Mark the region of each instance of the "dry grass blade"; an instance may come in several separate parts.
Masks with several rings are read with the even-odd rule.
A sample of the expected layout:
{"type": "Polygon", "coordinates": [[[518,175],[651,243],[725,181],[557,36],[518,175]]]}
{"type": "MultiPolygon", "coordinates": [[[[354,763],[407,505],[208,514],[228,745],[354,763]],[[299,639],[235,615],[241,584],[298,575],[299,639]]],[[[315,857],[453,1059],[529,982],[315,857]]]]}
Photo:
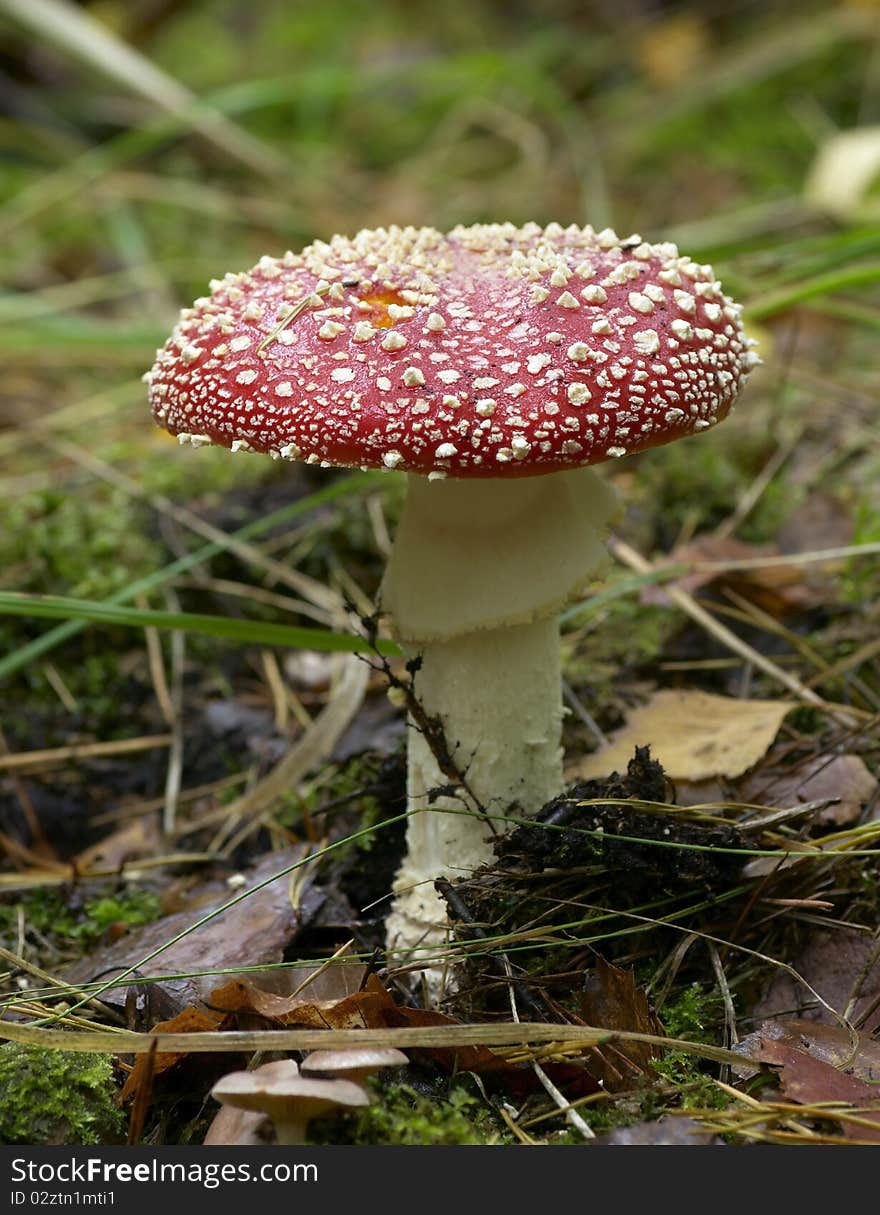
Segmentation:
{"type": "Polygon", "coordinates": [[[500,1105],[498,1112],[505,1124],[520,1144],[527,1146],[540,1146],[540,1141],[534,1139],[527,1134],[517,1123],[505,1107],[500,1105]]]}
{"type": "MultiPolygon", "coordinates": [[[[90,826],[97,827],[126,821],[148,815],[164,806],[164,796],[124,804],[91,816],[88,821],[90,826]]],[[[245,783],[249,777],[247,771],[232,774],[219,780],[190,787],[182,791],[178,800],[180,804],[193,802],[206,797],[219,798],[231,788],[245,783]]],[[[176,830],[176,835],[181,835],[193,829],[192,824],[182,823],[176,830]]]]}
{"type": "MultiPolygon", "coordinates": [[[[404,1051],[413,1047],[442,1048],[481,1045],[493,1048],[516,1047],[520,1048],[529,1043],[558,1044],[561,1051],[569,1055],[614,1041],[638,1041],[668,1049],[679,1050],[717,1062],[740,1065],[752,1061],[743,1055],[702,1043],[634,1032],[607,1030],[596,1027],[539,1023],[503,1023],[379,1029],[298,1029],[150,1034],[121,1030],[71,1032],[0,1020],[0,1038],[49,1048],[102,1053],[148,1053],[155,1042],[157,1051],[194,1053],[338,1049],[366,1046],[380,1048],[395,1047],[404,1051]]],[[[553,1050],[545,1047],[543,1058],[553,1057],[553,1050]]]]}
{"type": "Polygon", "coordinates": [[[739,1135],[756,1142],[777,1143],[815,1143],[844,1145],[862,1142],[876,1145],[877,1121],[865,1116],[866,1110],[839,1102],[794,1103],[785,1101],[759,1100],[722,1082],[716,1082],[717,1087],[736,1102],[721,1110],[703,1109],[670,1110],[672,1116],[692,1116],[705,1128],[719,1134],[739,1135]],[[807,1123],[826,1123],[831,1121],[869,1132],[863,1137],[856,1134],[846,1137],[816,1130],[807,1123]]]}
{"type": "Polygon", "coordinates": [[[0,756],[0,772],[37,773],[66,764],[88,759],[114,757],[169,746],[172,741],[172,735],[167,733],[159,735],[148,735],[138,738],[88,743],[75,743],[62,747],[0,756]]]}
{"type": "Polygon", "coordinates": [[[185,526],[198,535],[232,553],[248,564],[264,571],[277,581],[288,586],[326,614],[325,619],[338,621],[345,611],[340,596],[317,581],[284,564],[266,556],[257,546],[233,537],[204,520],[193,512],[161,495],[150,495],[134,480],[80,446],[62,438],[44,434],[44,441],[64,456],[72,460],[135,499],[144,500],[160,514],[185,526]]]}
{"type": "Polygon", "coordinates": [[[112,1009],[89,997],[87,993],[79,989],[71,989],[69,984],[55,977],[28,960],[0,946],[0,958],[14,967],[52,987],[63,989],[65,993],[71,994],[78,998],[84,998],[87,1006],[94,1006],[94,1010],[103,1016],[107,1016],[122,1023],[123,1018],[112,1009]]]}
{"type": "Polygon", "coordinates": [[[861,558],[880,554],[880,541],[801,552],[776,554],[768,556],[714,561],[695,561],[692,567],[695,572],[721,573],[756,570],[784,565],[799,566],[861,558]]]}
{"type": "Polygon", "coordinates": [[[288,177],[288,164],[269,147],[205,104],[177,81],[117,37],[91,16],[63,0],[0,0],[0,8],[42,40],[50,41],[61,50],[162,110],[184,119],[188,125],[225,154],[239,160],[255,171],[271,178],[288,177]]]}
{"type": "Polygon", "coordinates": [[[214,839],[212,847],[229,854],[257,824],[263,812],[281,797],[294,791],[302,777],[328,756],[362,703],[368,684],[370,669],[366,662],[354,654],[342,659],[339,681],[331,698],[286,755],[267,776],[241,797],[225,808],[226,824],[214,839]]]}
{"type": "Polygon", "coordinates": [[[217,854],[204,852],[181,852],[163,854],[155,857],[142,858],[127,864],[93,868],[86,873],[79,872],[70,864],[58,864],[56,868],[41,870],[35,869],[26,873],[0,874],[0,893],[6,893],[69,885],[84,878],[111,878],[119,880],[137,880],[144,872],[182,865],[208,864],[217,861],[217,854]]]}
{"type": "MultiPolygon", "coordinates": [[[[685,589],[668,583],[664,591],[676,605],[724,646],[758,668],[807,703],[832,712],[832,707],[799,679],[781,668],[775,663],[749,645],[718,621],[708,612],[685,589]]],[[[648,574],[654,571],[652,565],[628,544],[617,538],[609,540],[609,548],[616,559],[638,573],[648,574]]]]}

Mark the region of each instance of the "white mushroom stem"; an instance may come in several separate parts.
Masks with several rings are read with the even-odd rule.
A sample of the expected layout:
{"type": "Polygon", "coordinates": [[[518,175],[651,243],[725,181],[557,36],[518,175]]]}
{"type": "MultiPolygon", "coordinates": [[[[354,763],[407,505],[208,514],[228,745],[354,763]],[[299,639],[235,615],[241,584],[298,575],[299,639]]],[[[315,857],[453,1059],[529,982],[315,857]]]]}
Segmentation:
{"type": "Polygon", "coordinates": [[[388,946],[398,951],[437,946],[445,936],[445,906],[432,885],[437,876],[459,877],[491,859],[492,831],[485,815],[532,814],[562,790],[561,699],[558,613],[604,562],[603,533],[617,502],[613,491],[591,468],[534,478],[430,481],[411,475],[407,502],[383,585],[382,600],[409,655],[419,660],[412,687],[421,711],[441,723],[446,752],[463,783],[452,793],[431,797],[432,792],[450,785],[449,765],[440,763],[417,720],[411,720],[408,748],[408,804],[407,855],[395,882],[396,899],[388,924],[388,946]]]}
{"type": "Polygon", "coordinates": [[[529,624],[503,627],[486,634],[473,633],[445,642],[425,643],[414,685],[415,696],[426,713],[441,719],[452,763],[466,784],[454,796],[430,794],[450,783],[416,721],[410,721],[407,785],[409,811],[419,811],[408,820],[406,858],[394,882],[398,896],[388,927],[397,947],[442,939],[446,918],[445,904],[432,885],[436,876],[463,876],[492,858],[492,824],[497,832],[505,830],[501,818],[509,812],[532,813],[562,789],[561,721],[562,717],[558,618],[552,617],[529,624]]]}

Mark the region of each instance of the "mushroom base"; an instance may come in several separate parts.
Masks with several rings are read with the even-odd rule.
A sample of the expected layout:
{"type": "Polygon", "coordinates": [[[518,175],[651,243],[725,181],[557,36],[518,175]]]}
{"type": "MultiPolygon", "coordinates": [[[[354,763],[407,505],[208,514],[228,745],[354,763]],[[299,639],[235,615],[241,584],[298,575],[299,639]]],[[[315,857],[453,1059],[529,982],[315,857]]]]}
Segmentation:
{"type": "Polygon", "coordinates": [[[558,617],[473,634],[447,641],[424,644],[417,652],[421,662],[414,679],[414,692],[421,708],[443,726],[441,743],[450,761],[444,772],[418,724],[411,720],[408,747],[408,803],[411,814],[407,832],[407,856],[395,881],[396,900],[387,925],[389,949],[402,951],[440,945],[446,933],[446,906],[432,884],[437,876],[459,878],[492,859],[492,838],[505,829],[504,816],[522,817],[533,814],[562,788],[562,749],[560,743],[562,708],[558,617]],[[450,793],[436,793],[455,784],[449,768],[462,779],[450,793]]]}

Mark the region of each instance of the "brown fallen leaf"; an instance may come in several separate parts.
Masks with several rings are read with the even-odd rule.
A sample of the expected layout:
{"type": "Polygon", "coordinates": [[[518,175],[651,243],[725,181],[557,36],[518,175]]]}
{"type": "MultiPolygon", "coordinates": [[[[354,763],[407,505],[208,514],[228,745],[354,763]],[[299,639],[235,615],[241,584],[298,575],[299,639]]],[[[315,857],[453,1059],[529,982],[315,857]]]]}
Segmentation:
{"type": "Polygon", "coordinates": [[[625,726],[613,735],[608,745],[588,756],[580,758],[567,772],[568,778],[593,779],[607,776],[613,771],[624,771],[635,747],[649,745],[653,756],[672,780],[702,781],[714,778],[739,776],[753,766],[766,754],[787,714],[793,706],[792,702],[728,698],[693,690],[659,690],[646,703],[631,712],[625,726]]]}
{"type": "Polygon", "coordinates": [[[814,811],[811,821],[815,824],[845,826],[858,820],[866,803],[875,795],[879,784],[860,757],[853,755],[829,757],[817,755],[785,768],[765,766],[750,774],[737,786],[737,800],[770,807],[788,807],[808,802],[830,801],[834,803],[814,811]]]}
{"type": "Polygon", "coordinates": [[[315,1001],[303,996],[280,997],[261,990],[249,982],[233,980],[214,990],[210,997],[211,1007],[233,1013],[254,1012],[285,1027],[340,1029],[353,1028],[375,1028],[387,1025],[382,1015],[384,1009],[395,1006],[393,1000],[376,976],[370,976],[362,990],[338,1000],[315,1001]]]}
{"type": "MultiPolygon", "coordinates": [[[[877,944],[871,935],[844,928],[832,927],[827,929],[814,928],[799,954],[790,960],[793,967],[830,1006],[840,1014],[844,1012],[858,985],[858,997],[855,1001],[850,1019],[868,1033],[880,1026],[880,958],[877,954],[877,944]],[[859,1019],[865,1015],[866,1019],[862,1024],[859,1019]]],[[[807,990],[787,974],[779,973],[774,977],[754,1011],[757,1017],[770,1018],[785,1013],[796,1014],[809,1020],[830,1023],[832,1019],[807,990]]]]}
{"type": "MultiPolygon", "coordinates": [[[[151,1080],[169,1070],[187,1056],[187,1051],[139,1054],[120,1094],[120,1102],[126,1102],[136,1097],[142,1084],[147,1078],[151,1080]]],[[[224,1027],[226,1020],[223,1015],[207,1010],[188,1008],[171,1019],[151,1026],[153,1032],[190,1033],[218,1030],[224,1027]]]]}
{"type": "MultiPolygon", "coordinates": [[[[662,1029],[650,1010],[644,990],[637,986],[632,972],[614,966],[598,955],[579,1000],[580,1012],[587,1024],[609,1029],[655,1034],[661,1033],[662,1029]]],[[[657,1052],[652,1043],[620,1042],[595,1048],[589,1055],[588,1070],[609,1092],[631,1087],[633,1081],[652,1074],[651,1061],[657,1052]]]]}
{"type": "Polygon", "coordinates": [[[848,1120],[841,1120],[842,1134],[851,1140],[880,1143],[880,1089],[876,1083],[871,1083],[840,1070],[832,1064],[815,1056],[801,1046],[794,1045],[792,1037],[780,1036],[774,1032],[764,1033],[760,1030],[750,1037],[750,1056],[780,1069],[779,1084],[783,1096],[789,1100],[804,1105],[816,1105],[829,1102],[838,1102],[857,1108],[861,1119],[875,1125],[858,1125],[848,1120]]]}
{"type": "MultiPolygon", "coordinates": [[[[261,990],[249,982],[234,979],[211,993],[210,1002],[213,1008],[236,1014],[255,1012],[282,1027],[341,1029],[354,1028],[388,1028],[410,1026],[416,1027],[459,1024],[456,1020],[439,1013],[397,1005],[376,975],[370,975],[362,989],[341,999],[316,1001],[305,995],[282,998],[261,990]]],[[[446,1050],[428,1050],[421,1053],[448,1070],[482,1071],[508,1067],[503,1060],[488,1048],[465,1046],[446,1050]]]]}
{"type": "MultiPolygon", "coordinates": [[[[867,1034],[856,1034],[855,1050],[853,1036],[841,1026],[790,1018],[764,1021],[758,1029],[740,1040],[733,1048],[736,1052],[754,1058],[753,1047],[759,1050],[761,1042],[774,1041],[805,1051],[813,1057],[862,1080],[876,1084],[880,1079],[880,1044],[867,1034]]],[[[736,1069],[743,1077],[753,1074],[754,1069],[745,1067],[736,1069]]]]}
{"type": "MultiPolygon", "coordinates": [[[[301,995],[283,996],[259,988],[251,981],[233,979],[213,990],[207,998],[209,1008],[189,1007],[172,1019],[150,1026],[154,1032],[190,1032],[242,1028],[241,1019],[243,1015],[248,1019],[247,1029],[255,1014],[275,1027],[320,1028],[382,1028],[395,1022],[382,1012],[395,1007],[391,996],[375,976],[370,976],[363,989],[337,1000],[313,1001],[301,995]]],[[[139,1056],[122,1092],[123,1101],[135,1097],[148,1076],[152,1080],[188,1056],[185,1051],[155,1055],[152,1061],[149,1055],[139,1056]]]]}
{"type": "MultiPolygon", "coordinates": [[[[210,1005],[235,1017],[259,1015],[279,1027],[343,1029],[350,1028],[396,1028],[458,1025],[462,1022],[438,1012],[398,1005],[376,975],[370,975],[362,989],[336,1000],[312,1000],[305,994],[283,998],[260,989],[250,981],[232,980],[211,993],[210,1005]]],[[[440,1067],[449,1072],[470,1071],[503,1084],[507,1092],[523,1095],[538,1090],[539,1084],[531,1068],[507,1062],[502,1056],[484,1046],[463,1045],[449,1048],[413,1048],[411,1057],[440,1067]]],[[[554,1081],[573,1085],[578,1095],[596,1089],[595,1081],[576,1065],[546,1065],[554,1081]]]]}
{"type": "MultiPolygon", "coordinates": [[[[538,1084],[531,1069],[507,1063],[503,1058],[485,1046],[465,1046],[450,1048],[429,1048],[422,1051],[409,1052],[413,1058],[422,1057],[451,1073],[465,1071],[470,1071],[485,1077],[492,1075],[503,1080],[511,1093],[535,1091],[538,1084]]],[[[425,1027],[461,1024],[458,1020],[434,1011],[395,1005],[385,1011],[385,1023],[390,1027],[425,1027]]]]}
{"type": "Polygon", "coordinates": [[[99,842],[79,853],[73,861],[80,876],[86,876],[94,869],[109,869],[120,868],[126,863],[140,858],[157,855],[159,851],[159,832],[155,821],[147,816],[141,816],[125,826],[109,834],[99,842]]]}

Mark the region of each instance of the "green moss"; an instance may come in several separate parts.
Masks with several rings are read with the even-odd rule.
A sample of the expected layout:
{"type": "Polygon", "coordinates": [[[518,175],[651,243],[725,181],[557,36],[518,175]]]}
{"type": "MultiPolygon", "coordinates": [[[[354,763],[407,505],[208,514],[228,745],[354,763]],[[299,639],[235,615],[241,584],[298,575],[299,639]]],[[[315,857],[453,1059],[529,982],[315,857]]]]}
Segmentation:
{"type": "Polygon", "coordinates": [[[16,1043],[9,1043],[0,1048],[0,1144],[97,1144],[122,1142],[126,1119],[116,1103],[116,1088],[111,1061],[105,1056],[49,1050],[16,1043]]]}
{"type": "MultiPolygon", "coordinates": [[[[578,1112],[597,1135],[637,1123],[657,1120],[671,1108],[723,1108],[729,1100],[715,1084],[703,1061],[685,1051],[665,1050],[652,1060],[654,1082],[647,1082],[638,1090],[580,1107],[578,1112]]],[[[694,982],[685,988],[662,1008],[663,1025],[670,1037],[687,1038],[696,1041],[715,1041],[721,1003],[717,991],[694,982]]],[[[553,1139],[554,1143],[583,1143],[582,1137],[574,1130],[564,1130],[553,1139]]]]}
{"type": "Polygon", "coordinates": [[[372,1105],[356,1113],[311,1124],[310,1138],[313,1143],[414,1145],[497,1145],[512,1141],[484,1100],[456,1084],[448,1092],[438,1091],[437,1095],[424,1095],[404,1083],[383,1087],[372,1084],[372,1105]]]}
{"type": "Polygon", "coordinates": [[[730,1099],[714,1082],[711,1076],[702,1070],[704,1066],[699,1059],[687,1053],[678,1051],[667,1051],[654,1065],[658,1076],[674,1086],[678,1090],[677,1099],[674,1103],[678,1108],[691,1109],[713,1108],[721,1109],[728,1105],[730,1099]]]}
{"type": "MultiPolygon", "coordinates": [[[[25,494],[4,504],[4,525],[0,532],[0,588],[92,600],[104,600],[159,565],[158,549],[144,536],[139,506],[122,492],[70,493],[52,489],[25,494]]],[[[129,644],[131,633],[102,630],[85,634],[75,647],[76,660],[64,665],[63,679],[83,715],[110,728],[119,728],[119,702],[127,698],[120,684],[119,646],[129,644]]],[[[0,651],[10,653],[50,626],[46,621],[15,617],[0,618],[0,651]]],[[[31,685],[35,714],[46,701],[46,683],[40,666],[32,665],[19,679],[31,685]]],[[[18,716],[23,720],[31,706],[30,701],[18,716]]]]}
{"type": "Polygon", "coordinates": [[[102,599],[125,586],[133,578],[147,573],[157,562],[156,553],[142,535],[134,503],[120,491],[111,491],[94,497],[46,490],[23,495],[9,503],[0,541],[0,566],[3,586],[22,591],[41,592],[87,599],[102,599]]]}
{"type": "Polygon", "coordinates": [[[107,928],[114,924],[123,923],[130,927],[141,926],[158,918],[161,906],[158,896],[152,893],[133,889],[122,891],[111,897],[100,898],[86,903],[84,911],[85,919],[76,925],[73,935],[90,942],[101,936],[107,928]]]}
{"type": "MultiPolygon", "coordinates": [[[[669,1037],[686,1039],[697,1042],[716,1042],[723,1013],[721,997],[717,989],[694,982],[685,987],[663,1006],[660,1016],[669,1037]]],[[[667,1050],[652,1063],[657,1075],[677,1088],[679,1096],[677,1104],[684,1108],[723,1108],[729,1100],[716,1086],[703,1061],[686,1051],[667,1050]]]]}
{"type": "Polygon", "coordinates": [[[663,1004],[660,1014],[667,1036],[697,1041],[709,1041],[714,1039],[714,1030],[720,1018],[722,1005],[718,991],[694,982],[683,989],[672,999],[663,1004]]]}
{"type": "Polygon", "coordinates": [[[18,908],[22,909],[26,923],[43,935],[63,942],[76,943],[85,948],[93,946],[110,925],[121,923],[134,927],[152,922],[159,916],[161,908],[159,897],[153,893],[133,888],[125,888],[110,895],[86,900],[82,905],[74,906],[67,901],[63,892],[56,889],[38,890],[27,894],[14,904],[0,904],[0,936],[13,931],[16,927],[18,908]]]}
{"type": "MultiPolygon", "coordinates": [[[[166,458],[155,458],[143,461],[138,474],[145,493],[165,496],[193,507],[204,517],[210,516],[237,492],[241,493],[254,486],[267,485],[274,481],[283,481],[286,470],[259,458],[239,460],[232,458],[225,448],[181,449],[167,437],[159,432],[156,441],[166,448],[166,458]]],[[[130,453],[121,445],[116,449],[109,449],[106,459],[120,461],[130,453]]],[[[250,519],[243,513],[241,524],[247,523],[250,519]]]]}

